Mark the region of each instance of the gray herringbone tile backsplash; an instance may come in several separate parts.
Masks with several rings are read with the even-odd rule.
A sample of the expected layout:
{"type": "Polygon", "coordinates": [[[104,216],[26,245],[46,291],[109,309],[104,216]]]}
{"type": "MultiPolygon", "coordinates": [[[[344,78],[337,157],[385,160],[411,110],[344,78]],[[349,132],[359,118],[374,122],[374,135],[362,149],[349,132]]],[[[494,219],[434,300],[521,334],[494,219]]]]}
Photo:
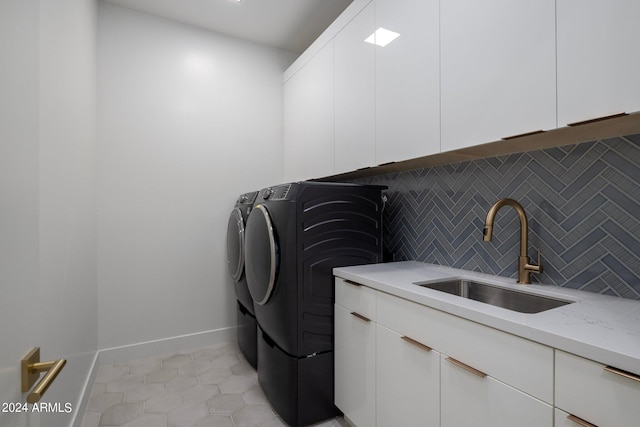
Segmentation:
{"type": "Polygon", "coordinates": [[[640,300],[640,134],[549,149],[377,176],[358,180],[362,183],[387,185],[389,201],[384,212],[386,250],[396,260],[415,260],[505,276],[516,277],[519,248],[519,220],[513,208],[505,207],[497,214],[492,242],[484,242],[481,237],[487,210],[499,198],[510,197],[519,201],[526,210],[529,221],[529,255],[535,260],[537,247],[541,248],[544,271],[540,276],[533,275],[531,280],[640,300]]]}

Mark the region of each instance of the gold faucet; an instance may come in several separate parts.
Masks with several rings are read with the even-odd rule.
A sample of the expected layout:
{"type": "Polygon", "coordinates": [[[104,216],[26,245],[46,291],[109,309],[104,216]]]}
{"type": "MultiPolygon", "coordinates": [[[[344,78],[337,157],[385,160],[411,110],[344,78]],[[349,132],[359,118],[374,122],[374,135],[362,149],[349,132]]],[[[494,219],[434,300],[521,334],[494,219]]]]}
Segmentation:
{"type": "Polygon", "coordinates": [[[485,223],[485,227],[483,232],[484,236],[483,241],[491,241],[493,225],[495,216],[499,209],[508,204],[515,209],[520,219],[520,254],[518,258],[518,279],[517,283],[522,284],[530,284],[530,273],[542,273],[540,250],[538,250],[538,265],[529,264],[529,258],[527,254],[528,242],[528,223],[526,214],[522,206],[515,200],[508,198],[504,198],[497,201],[488,211],[485,223]]]}

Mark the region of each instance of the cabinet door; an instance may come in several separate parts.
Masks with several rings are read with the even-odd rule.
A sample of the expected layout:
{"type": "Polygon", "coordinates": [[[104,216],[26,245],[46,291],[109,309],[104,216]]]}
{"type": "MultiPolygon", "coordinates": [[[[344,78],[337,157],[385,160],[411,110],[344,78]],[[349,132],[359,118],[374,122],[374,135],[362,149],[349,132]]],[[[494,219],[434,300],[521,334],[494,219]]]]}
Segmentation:
{"type": "Polygon", "coordinates": [[[289,79],[284,85],[284,141],[283,172],[284,180],[288,182],[302,180],[305,178],[305,145],[306,123],[306,105],[303,75],[301,70],[289,79]]]}
{"type": "Polygon", "coordinates": [[[306,162],[305,175],[306,179],[318,178],[334,174],[334,59],[333,40],[326,45],[306,64],[304,77],[307,96],[306,103],[306,162]]]}
{"type": "Polygon", "coordinates": [[[354,425],[362,427],[375,426],[375,323],[355,316],[350,310],[335,304],[335,350],[335,404],[354,425]]]}
{"type": "Polygon", "coordinates": [[[441,427],[473,427],[477,426],[490,427],[553,427],[553,407],[488,376],[481,377],[455,365],[442,354],[441,361],[441,427]]]}
{"type": "Polygon", "coordinates": [[[400,34],[395,40],[383,47],[377,46],[375,54],[376,93],[376,160],[377,164],[403,160],[433,154],[440,151],[440,133],[439,4],[439,0],[377,0],[375,4],[376,8],[376,28],[388,30],[400,34]]]}
{"type": "Polygon", "coordinates": [[[376,332],[376,362],[377,394],[376,399],[377,427],[414,426],[440,426],[440,356],[438,352],[424,348],[418,343],[407,340],[397,333],[378,324],[376,332]]]}
{"type": "Polygon", "coordinates": [[[369,3],[335,38],[335,173],[342,173],[374,165],[375,161],[375,81],[374,77],[375,55],[374,46],[364,41],[374,32],[374,5],[369,3]]]}
{"type": "Polygon", "coordinates": [[[442,152],[498,140],[505,137],[556,127],[555,0],[449,0],[441,2],[441,91],[442,119],[441,138],[442,152]]]}
{"type": "Polygon", "coordinates": [[[637,22],[640,15],[640,2],[631,0],[557,0],[558,87],[558,124],[562,126],[570,123],[623,112],[634,112],[640,110],[640,55],[637,54],[640,41],[640,27],[637,22]]]}
{"type": "Polygon", "coordinates": [[[559,408],[600,427],[638,427],[640,420],[640,373],[627,373],[571,354],[556,350],[555,367],[555,405],[559,408]]]}
{"type": "Polygon", "coordinates": [[[285,181],[293,181],[316,178],[332,175],[334,171],[334,135],[333,114],[334,108],[333,71],[333,41],[331,41],[312,58],[293,76],[284,84],[284,175],[285,181]]]}

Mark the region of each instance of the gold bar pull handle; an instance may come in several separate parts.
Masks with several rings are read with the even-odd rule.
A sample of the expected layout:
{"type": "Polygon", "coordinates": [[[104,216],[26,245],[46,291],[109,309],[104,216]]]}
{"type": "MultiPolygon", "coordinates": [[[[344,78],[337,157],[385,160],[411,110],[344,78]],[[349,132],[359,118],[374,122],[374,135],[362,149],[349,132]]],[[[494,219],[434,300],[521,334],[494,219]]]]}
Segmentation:
{"type": "Polygon", "coordinates": [[[350,280],[344,279],[343,278],[343,282],[349,284],[360,287],[360,286],[364,286],[361,284],[350,280]]]}
{"type": "Polygon", "coordinates": [[[350,314],[366,322],[370,322],[372,320],[356,312],[351,312],[350,314]]]}
{"type": "Polygon", "coordinates": [[[568,415],[567,418],[568,419],[572,421],[581,426],[586,427],[597,427],[597,426],[586,421],[574,415],[568,415]]]}
{"type": "Polygon", "coordinates": [[[627,115],[627,113],[623,112],[619,112],[621,113],[618,113],[606,116],[589,119],[582,121],[570,123],[567,124],[567,126],[572,127],[584,125],[606,120],[622,117],[627,115]]]}
{"type": "Polygon", "coordinates": [[[407,336],[401,336],[401,339],[423,350],[427,351],[431,351],[433,349],[428,346],[407,336]]]}
{"type": "Polygon", "coordinates": [[[544,130],[534,130],[536,131],[532,131],[520,134],[509,136],[501,138],[503,140],[510,140],[528,136],[536,135],[537,134],[544,133],[544,130]]]}
{"type": "Polygon", "coordinates": [[[40,348],[36,347],[27,354],[21,361],[22,383],[22,392],[27,392],[39,378],[41,372],[46,372],[45,376],[41,378],[27,398],[27,403],[34,403],[38,402],[66,364],[66,359],[62,359],[46,362],[40,362],[40,348]]]}
{"type": "Polygon", "coordinates": [[[474,368],[470,366],[451,357],[446,357],[445,361],[446,360],[451,363],[477,376],[481,378],[487,377],[485,373],[474,368]]]}
{"type": "Polygon", "coordinates": [[[632,380],[640,382],[640,375],[639,375],[610,366],[605,366],[603,369],[606,371],[613,373],[632,380]]]}

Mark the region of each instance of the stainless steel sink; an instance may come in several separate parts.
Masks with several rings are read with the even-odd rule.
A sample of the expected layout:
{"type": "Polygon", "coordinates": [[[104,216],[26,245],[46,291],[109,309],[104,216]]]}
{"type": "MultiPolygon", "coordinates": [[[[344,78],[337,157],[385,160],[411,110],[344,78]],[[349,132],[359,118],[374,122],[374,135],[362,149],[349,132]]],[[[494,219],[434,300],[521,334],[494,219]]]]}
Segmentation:
{"type": "Polygon", "coordinates": [[[572,302],[544,296],[513,290],[478,282],[460,279],[437,282],[413,282],[416,285],[470,299],[496,306],[523,313],[537,313],[541,312],[569,304],[572,302]]]}

